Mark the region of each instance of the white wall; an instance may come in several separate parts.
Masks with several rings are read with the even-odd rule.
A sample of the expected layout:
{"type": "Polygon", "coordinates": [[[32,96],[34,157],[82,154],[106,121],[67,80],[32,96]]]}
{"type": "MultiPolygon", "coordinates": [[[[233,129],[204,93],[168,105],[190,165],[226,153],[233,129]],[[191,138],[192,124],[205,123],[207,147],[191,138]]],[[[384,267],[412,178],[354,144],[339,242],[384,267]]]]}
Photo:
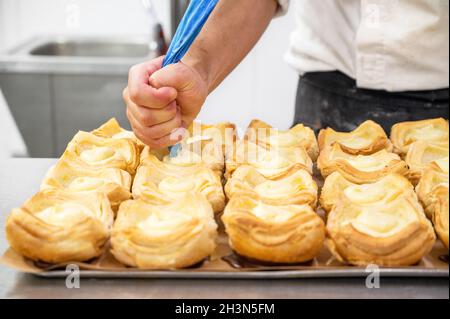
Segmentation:
{"type": "MultiPolygon", "coordinates": [[[[298,75],[283,62],[283,55],[288,46],[290,31],[295,27],[294,16],[292,10],[287,16],[274,20],[258,45],[245,60],[231,75],[209,98],[199,117],[204,122],[214,122],[225,120],[235,122],[238,126],[245,127],[252,118],[259,118],[265,120],[279,128],[288,128],[292,123],[294,111],[294,101],[298,75]]],[[[148,33],[148,23],[140,0],[0,0],[0,52],[37,34],[119,35],[148,33]],[[78,10],[78,22],[71,19],[78,10]]],[[[165,28],[169,30],[169,0],[154,0],[160,18],[165,28]]]]}

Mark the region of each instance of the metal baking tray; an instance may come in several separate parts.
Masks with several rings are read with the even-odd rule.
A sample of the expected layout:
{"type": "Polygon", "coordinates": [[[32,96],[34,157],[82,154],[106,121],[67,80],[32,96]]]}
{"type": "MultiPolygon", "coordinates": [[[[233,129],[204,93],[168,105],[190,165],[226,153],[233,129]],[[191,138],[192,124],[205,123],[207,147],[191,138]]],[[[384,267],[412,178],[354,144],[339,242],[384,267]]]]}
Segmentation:
{"type": "MultiPolygon", "coordinates": [[[[358,277],[363,278],[373,274],[373,268],[357,267],[342,264],[334,258],[325,246],[315,259],[307,263],[296,265],[277,265],[263,264],[237,256],[230,248],[226,237],[223,233],[218,240],[218,247],[211,258],[188,269],[180,270],[141,270],[124,266],[114,259],[109,251],[109,247],[105,247],[105,252],[101,257],[86,263],[69,263],[58,265],[52,265],[34,262],[27,259],[10,249],[1,257],[0,262],[20,271],[46,278],[65,278],[70,272],[66,272],[66,266],[69,264],[78,266],[80,276],[84,278],[129,278],[178,279],[283,279],[306,278],[343,278],[358,277]]],[[[376,270],[381,277],[432,277],[449,278],[448,251],[441,242],[437,242],[429,254],[425,256],[419,264],[406,267],[381,267],[376,270]]]]}

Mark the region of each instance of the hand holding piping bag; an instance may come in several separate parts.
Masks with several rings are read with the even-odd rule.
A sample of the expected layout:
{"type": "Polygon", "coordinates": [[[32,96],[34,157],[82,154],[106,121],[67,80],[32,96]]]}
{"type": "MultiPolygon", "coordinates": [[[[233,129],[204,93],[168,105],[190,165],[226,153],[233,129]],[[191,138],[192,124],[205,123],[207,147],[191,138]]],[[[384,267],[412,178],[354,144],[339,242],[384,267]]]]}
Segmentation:
{"type": "MultiPolygon", "coordinates": [[[[135,66],[130,70],[129,85],[124,91],[124,99],[127,105],[127,115],[137,137],[146,144],[153,148],[162,148],[177,143],[182,137],[173,134],[179,128],[187,128],[199,113],[208,93],[208,88],[206,82],[194,69],[180,61],[188,50],[217,4],[218,0],[192,0],[179,26],[166,56],[135,66]]],[[[171,149],[171,156],[176,156],[180,146],[171,149]]]]}

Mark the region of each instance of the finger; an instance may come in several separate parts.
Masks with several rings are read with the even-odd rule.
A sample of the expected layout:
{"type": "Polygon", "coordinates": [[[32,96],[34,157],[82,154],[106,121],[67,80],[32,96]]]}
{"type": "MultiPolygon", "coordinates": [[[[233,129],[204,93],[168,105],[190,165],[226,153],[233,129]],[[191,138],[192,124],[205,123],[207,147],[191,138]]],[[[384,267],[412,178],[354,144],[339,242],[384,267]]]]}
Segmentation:
{"type": "Polygon", "coordinates": [[[177,112],[175,117],[167,122],[152,126],[145,129],[145,134],[149,136],[154,139],[158,139],[170,134],[175,130],[181,127],[182,123],[181,117],[181,113],[177,112]]]}
{"type": "Polygon", "coordinates": [[[139,105],[151,108],[162,108],[166,106],[177,97],[177,92],[174,88],[166,87],[155,88],[149,85],[149,77],[160,68],[160,63],[158,59],[157,63],[153,61],[136,65],[131,68],[129,72],[128,83],[128,93],[131,100],[135,103],[139,105]]]}
{"type": "Polygon", "coordinates": [[[151,109],[139,106],[130,101],[129,106],[130,110],[135,118],[144,126],[150,127],[156,125],[166,122],[170,121],[170,120],[174,119],[177,113],[177,105],[175,101],[174,101],[163,109],[151,109]]]}
{"type": "Polygon", "coordinates": [[[183,137],[185,133],[185,127],[181,131],[179,126],[183,126],[181,119],[181,115],[176,115],[179,119],[166,123],[162,126],[157,128],[153,127],[149,128],[142,125],[134,116],[127,107],[127,116],[129,120],[136,137],[144,143],[152,148],[157,149],[173,145],[179,142],[183,137]],[[165,136],[160,132],[162,131],[169,132],[165,136]]]}
{"type": "Polygon", "coordinates": [[[192,82],[192,74],[190,71],[190,69],[180,63],[172,64],[167,66],[163,69],[158,70],[150,74],[149,81],[150,85],[155,88],[159,88],[170,87],[175,88],[179,91],[183,91],[189,89],[192,82]]]}
{"type": "MultiPolygon", "coordinates": [[[[153,140],[152,142],[155,148],[159,149],[162,148],[175,145],[176,144],[182,140],[184,136],[182,133],[178,134],[174,134],[174,132],[172,132],[172,133],[158,139],[153,140]]],[[[179,129],[180,128],[176,129],[179,130],[179,129]]]]}
{"type": "Polygon", "coordinates": [[[133,131],[136,137],[142,142],[146,145],[151,146],[149,147],[154,148],[153,141],[154,140],[144,135],[143,132],[141,124],[135,119],[133,115],[130,111],[128,107],[127,110],[126,114],[131,125],[133,131]]]}

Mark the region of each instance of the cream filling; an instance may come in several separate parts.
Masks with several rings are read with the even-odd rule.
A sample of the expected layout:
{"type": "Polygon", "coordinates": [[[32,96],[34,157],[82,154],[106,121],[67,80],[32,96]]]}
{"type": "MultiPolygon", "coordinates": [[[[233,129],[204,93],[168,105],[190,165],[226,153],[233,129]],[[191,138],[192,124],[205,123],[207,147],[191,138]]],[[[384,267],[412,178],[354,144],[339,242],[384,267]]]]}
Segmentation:
{"type": "Polygon", "coordinates": [[[349,148],[357,149],[361,149],[366,147],[370,145],[372,142],[372,141],[366,138],[359,136],[349,138],[341,140],[343,141],[338,141],[340,144],[345,146],[349,148]]]}
{"type": "Polygon", "coordinates": [[[163,192],[174,193],[185,193],[195,189],[195,182],[191,179],[187,178],[183,179],[181,179],[174,177],[166,177],[166,178],[162,180],[159,184],[158,188],[163,192]]]}
{"type": "Polygon", "coordinates": [[[270,152],[265,152],[265,153],[257,155],[252,159],[248,162],[254,167],[262,174],[267,176],[268,175],[276,173],[288,168],[292,164],[289,160],[283,157],[278,154],[273,154],[270,152]]]}
{"type": "Polygon", "coordinates": [[[72,181],[68,187],[69,190],[77,192],[84,191],[89,191],[96,190],[102,186],[108,181],[105,180],[100,178],[88,177],[78,177],[72,181]]]}
{"type": "Polygon", "coordinates": [[[386,166],[393,158],[387,156],[383,158],[371,156],[358,155],[351,158],[344,158],[350,165],[359,170],[362,171],[368,172],[380,170],[386,167],[386,166]]]}
{"type": "Polygon", "coordinates": [[[138,224],[137,227],[150,237],[162,237],[167,236],[178,231],[183,228],[192,220],[191,216],[177,212],[172,212],[168,211],[168,212],[155,213],[151,214],[148,218],[138,224]]]}
{"type": "Polygon", "coordinates": [[[295,134],[289,131],[285,132],[281,132],[279,131],[274,133],[269,136],[269,141],[270,145],[272,145],[282,147],[287,147],[292,146],[298,144],[298,138],[296,138],[295,134]]]}
{"type": "Polygon", "coordinates": [[[116,153],[116,152],[113,148],[106,146],[102,146],[104,147],[96,147],[91,149],[85,150],[80,154],[81,159],[82,159],[87,162],[92,163],[103,161],[107,159],[112,158],[116,153]]]}
{"type": "Polygon", "coordinates": [[[269,205],[262,203],[260,203],[251,210],[252,214],[261,219],[268,222],[273,223],[282,223],[286,222],[296,215],[296,213],[285,208],[281,206],[275,206],[269,205]]]}
{"type": "Polygon", "coordinates": [[[84,206],[74,203],[62,203],[47,208],[35,214],[35,216],[49,224],[57,226],[67,226],[75,222],[85,216],[89,216],[94,217],[91,211],[84,206]]]}
{"type": "Polygon", "coordinates": [[[372,203],[379,202],[386,198],[387,194],[389,190],[382,187],[376,187],[372,184],[367,184],[363,185],[348,186],[344,191],[344,193],[353,203],[360,204],[367,204],[372,203]]]}
{"type": "Polygon", "coordinates": [[[277,198],[281,196],[285,196],[293,193],[294,187],[290,182],[282,181],[267,181],[257,185],[254,189],[256,193],[257,193],[261,196],[268,198],[277,198]]]}
{"type": "Polygon", "coordinates": [[[410,223],[411,223],[411,219],[406,216],[402,216],[402,214],[393,214],[385,212],[370,210],[363,210],[358,216],[357,218],[351,221],[352,226],[360,232],[378,238],[385,238],[390,237],[398,233],[403,229],[410,223]]]}
{"type": "Polygon", "coordinates": [[[447,133],[444,131],[437,129],[431,124],[418,128],[415,128],[411,130],[406,135],[405,141],[408,143],[412,143],[415,141],[422,140],[431,141],[440,140],[446,137],[447,133]]]}

